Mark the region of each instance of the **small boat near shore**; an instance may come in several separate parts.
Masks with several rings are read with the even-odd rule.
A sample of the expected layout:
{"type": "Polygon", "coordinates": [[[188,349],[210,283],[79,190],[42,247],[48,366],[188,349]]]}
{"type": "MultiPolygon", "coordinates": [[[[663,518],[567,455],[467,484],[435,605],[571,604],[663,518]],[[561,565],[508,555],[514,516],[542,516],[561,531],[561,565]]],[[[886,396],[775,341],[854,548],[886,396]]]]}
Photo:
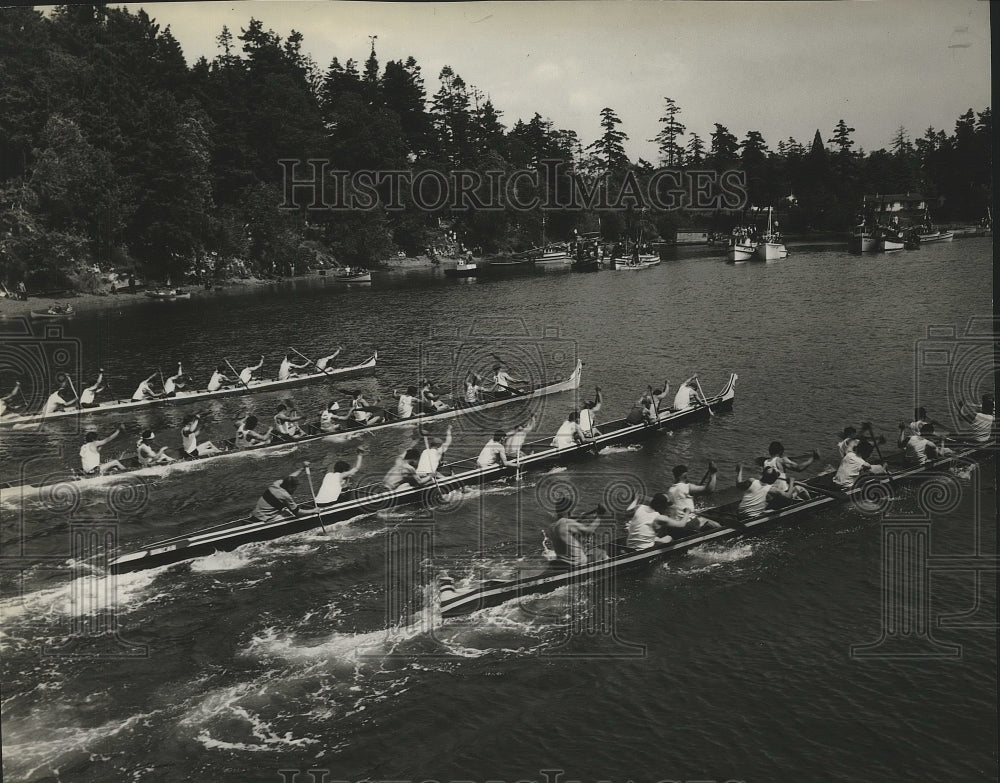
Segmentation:
{"type": "Polygon", "coordinates": [[[191,292],[180,289],[158,289],[145,292],[145,296],[152,299],[164,301],[183,299],[191,299],[191,292]]]}
{"type": "Polygon", "coordinates": [[[850,253],[861,254],[871,252],[876,252],[878,249],[878,239],[875,233],[868,228],[866,224],[862,223],[857,226],[848,241],[848,249],[850,253]]]}
{"type": "Polygon", "coordinates": [[[760,261],[767,262],[779,260],[786,258],[788,254],[785,246],[782,241],[781,234],[772,225],[773,208],[768,208],[768,225],[766,233],[764,233],[755,249],[755,259],[760,261]]]}
{"type": "Polygon", "coordinates": [[[924,244],[938,242],[950,242],[954,240],[954,232],[950,231],[944,231],[936,230],[931,232],[923,233],[918,234],[921,244],[924,244]]]}
{"type": "Polygon", "coordinates": [[[372,281],[372,274],[370,270],[360,268],[348,267],[343,267],[329,271],[327,276],[337,283],[363,283],[372,281]]]}
{"type": "Polygon", "coordinates": [[[932,475],[953,466],[975,464],[974,459],[991,451],[987,447],[966,445],[956,448],[956,453],[920,466],[907,465],[901,455],[892,455],[887,462],[892,475],[872,475],[861,479],[846,491],[833,484],[831,472],[795,484],[806,488],[812,496],[779,510],[768,511],[753,517],[741,518],[738,513],[740,500],[696,512],[699,517],[718,523],[722,527],[705,530],[680,531],[680,535],[672,534],[674,541],[639,550],[625,548],[625,538],[618,538],[608,547],[607,558],[575,567],[566,567],[541,563],[535,568],[519,568],[514,577],[489,579],[456,590],[454,579],[444,573],[439,579],[439,609],[442,617],[453,617],[492,607],[530,595],[546,594],[566,585],[578,585],[585,581],[604,579],[661,561],[666,558],[686,554],[697,547],[744,535],[752,535],[776,523],[799,522],[808,514],[853,500],[861,506],[866,498],[880,498],[891,494],[895,482],[915,480],[932,475]]]}
{"type": "Polygon", "coordinates": [[[653,423],[632,423],[626,418],[600,425],[602,434],[593,441],[559,449],[550,445],[551,436],[525,445],[521,460],[509,466],[499,464],[486,468],[479,467],[473,458],[451,464],[452,474],[439,479],[429,487],[401,487],[390,491],[380,484],[353,489],[344,500],[319,509],[308,510],[296,517],[267,522],[244,519],[226,523],[187,535],[174,537],[154,543],[145,548],[119,555],[109,564],[112,572],[120,574],[169,564],[221,551],[229,551],[245,543],[267,540],[315,528],[362,514],[386,511],[419,502],[431,505],[445,501],[448,494],[466,487],[479,488],[483,483],[513,476],[517,478],[524,471],[594,456],[596,451],[605,446],[635,442],[658,432],[675,429],[708,419],[715,413],[732,410],[737,376],[732,374],[718,395],[701,404],[678,411],[662,411],[653,423]]]}
{"type": "Polygon", "coordinates": [[[30,317],[34,320],[54,320],[72,318],[75,314],[75,309],[70,305],[55,304],[44,310],[36,310],[30,311],[30,317]]]}
{"type": "Polygon", "coordinates": [[[0,419],[0,427],[17,427],[21,425],[36,425],[54,420],[78,416],[133,411],[166,404],[182,404],[225,396],[251,394],[303,385],[320,380],[343,379],[369,374],[375,370],[378,352],[359,364],[300,375],[284,380],[252,380],[248,383],[211,391],[206,390],[178,391],[172,396],[141,400],[121,399],[110,400],[88,407],[72,407],[53,413],[11,414],[0,419]]]}
{"type": "Polygon", "coordinates": [[[444,272],[445,276],[452,277],[472,277],[478,275],[478,265],[474,262],[467,262],[461,261],[454,267],[445,268],[444,272]]]}

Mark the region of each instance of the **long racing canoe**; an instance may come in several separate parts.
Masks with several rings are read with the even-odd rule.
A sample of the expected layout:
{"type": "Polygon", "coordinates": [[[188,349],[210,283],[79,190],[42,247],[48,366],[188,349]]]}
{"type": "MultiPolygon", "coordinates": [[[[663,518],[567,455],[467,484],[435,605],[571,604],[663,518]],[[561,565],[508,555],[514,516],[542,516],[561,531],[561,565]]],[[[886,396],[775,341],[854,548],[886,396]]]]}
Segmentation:
{"type": "Polygon", "coordinates": [[[369,374],[377,365],[377,352],[359,364],[319,371],[282,380],[252,380],[246,384],[239,382],[234,386],[213,391],[205,390],[181,390],[170,396],[136,401],[129,399],[108,400],[89,407],[72,406],[53,413],[11,414],[0,418],[0,426],[36,425],[46,422],[67,417],[140,410],[166,404],[182,404],[227,396],[250,394],[304,385],[321,380],[340,380],[369,374]]]}
{"type": "MultiPolygon", "coordinates": [[[[578,388],[582,374],[583,363],[578,361],[573,373],[566,379],[538,387],[520,394],[495,398],[476,405],[469,405],[403,418],[390,415],[388,420],[376,425],[353,427],[345,430],[325,431],[316,423],[307,425],[304,436],[296,439],[284,439],[265,445],[240,447],[233,438],[214,442],[223,453],[183,458],[185,466],[203,466],[216,463],[220,460],[250,454],[286,453],[290,447],[319,440],[350,437],[363,432],[368,433],[396,427],[423,425],[494,409],[517,402],[521,402],[578,388]]],[[[130,475],[157,476],[168,472],[173,464],[143,467],[134,453],[124,455],[118,459],[128,470],[103,476],[85,475],[74,470],[34,476],[22,476],[17,479],[0,483],[0,501],[9,501],[15,493],[23,500],[44,487],[67,482],[78,488],[113,483],[114,479],[130,475]]]]}
{"type": "Polygon", "coordinates": [[[486,482],[517,475],[524,471],[591,457],[607,446],[638,441],[655,433],[687,426],[710,418],[713,414],[731,410],[733,405],[737,376],[732,373],[720,393],[700,404],[678,411],[666,410],[659,413],[656,422],[634,424],[625,419],[600,424],[601,434],[587,443],[561,448],[551,447],[549,438],[525,445],[519,460],[510,466],[496,465],[486,468],[479,467],[473,459],[450,464],[453,473],[424,488],[406,487],[389,490],[380,485],[360,487],[348,493],[346,499],[319,509],[308,510],[297,516],[266,522],[243,519],[226,523],[185,536],[178,536],[157,542],[143,549],[120,555],[109,564],[114,573],[124,573],[165,565],[210,554],[216,551],[229,551],[245,543],[268,540],[311,529],[360,515],[389,510],[417,503],[431,507],[444,501],[449,493],[467,487],[478,487],[486,482]]]}
{"type": "Polygon", "coordinates": [[[511,578],[489,579],[457,589],[452,578],[445,574],[439,580],[439,606],[442,617],[452,617],[500,605],[509,601],[532,595],[544,594],[568,585],[577,585],[588,580],[604,579],[675,556],[684,554],[699,546],[757,532],[773,524],[795,521],[810,513],[852,500],[867,500],[876,506],[890,496],[894,482],[919,479],[958,464],[966,464],[992,449],[976,445],[956,445],[954,453],[919,466],[908,465],[901,455],[893,455],[886,461],[891,474],[870,474],[845,491],[832,482],[833,473],[827,473],[796,484],[810,491],[811,497],[778,510],[765,512],[752,518],[741,518],[738,513],[739,500],[717,507],[697,511],[698,516],[719,523],[721,528],[670,534],[675,538],[672,542],[641,550],[626,549],[624,537],[616,539],[607,550],[608,558],[576,567],[561,567],[550,563],[527,567],[511,578]]]}

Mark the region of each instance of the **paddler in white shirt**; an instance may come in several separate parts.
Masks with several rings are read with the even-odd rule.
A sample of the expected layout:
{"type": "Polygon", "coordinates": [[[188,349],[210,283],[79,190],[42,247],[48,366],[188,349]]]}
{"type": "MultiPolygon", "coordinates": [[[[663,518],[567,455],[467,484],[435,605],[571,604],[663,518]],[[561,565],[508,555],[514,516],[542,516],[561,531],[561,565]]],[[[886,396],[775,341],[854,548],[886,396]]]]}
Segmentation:
{"type": "Polygon", "coordinates": [[[445,439],[432,438],[427,441],[426,446],[421,455],[416,470],[418,477],[432,476],[441,477],[439,470],[441,459],[452,443],[452,427],[448,426],[445,439]]]}
{"type": "Polygon", "coordinates": [[[706,520],[701,520],[696,516],[693,495],[709,494],[715,491],[718,471],[713,462],[709,461],[707,472],[708,476],[707,482],[703,485],[694,484],[688,481],[688,469],[686,465],[678,465],[673,468],[674,484],[668,489],[666,494],[671,504],[666,512],[671,518],[670,526],[691,529],[718,528],[719,524],[706,520]]]}
{"type": "Polygon", "coordinates": [[[239,374],[239,380],[241,384],[245,386],[249,384],[252,379],[254,372],[260,370],[264,363],[264,356],[260,355],[260,360],[256,365],[244,367],[239,374]]]}
{"type": "Polygon", "coordinates": [[[156,378],[158,373],[153,373],[148,378],[141,382],[132,396],[131,400],[136,402],[161,398],[163,395],[154,391],[151,386],[151,382],[156,378]]]}
{"type": "Polygon", "coordinates": [[[67,388],[67,382],[63,381],[58,390],[49,395],[43,408],[42,412],[43,416],[59,412],[72,405],[77,401],[76,396],[69,400],[62,397],[62,392],[67,388]]]}
{"type": "Polygon", "coordinates": [[[218,391],[233,384],[230,378],[225,375],[223,365],[217,365],[217,366],[210,379],[206,388],[210,392],[218,391]]]}
{"type": "Polygon", "coordinates": [[[289,380],[299,375],[297,371],[305,369],[311,365],[307,362],[300,364],[295,364],[292,360],[287,352],[284,356],[279,368],[277,380],[282,381],[289,380]]]}
{"type": "Polygon", "coordinates": [[[491,438],[485,445],[477,458],[477,465],[483,469],[488,469],[499,465],[508,466],[512,464],[507,455],[505,447],[505,442],[506,434],[502,431],[496,431],[491,438]]]}
{"type": "Polygon", "coordinates": [[[696,380],[698,376],[694,375],[682,383],[679,387],[674,398],[672,407],[674,411],[680,411],[688,409],[701,402],[696,387],[692,384],[696,380]]]}
{"type": "Polygon", "coordinates": [[[516,387],[526,384],[526,380],[516,378],[510,375],[503,367],[502,363],[498,362],[492,366],[493,376],[493,386],[490,390],[497,394],[504,395],[514,395],[521,394],[524,392],[516,387]]]}
{"type": "Polygon", "coordinates": [[[995,401],[993,394],[983,394],[982,403],[977,412],[974,406],[964,402],[960,405],[959,414],[967,423],[971,424],[972,436],[972,442],[979,444],[986,444],[994,437],[995,415],[995,401]]]}
{"type": "Polygon", "coordinates": [[[85,437],[85,442],[80,449],[81,468],[84,475],[104,475],[111,472],[119,472],[127,470],[119,460],[112,460],[102,463],[100,449],[118,437],[123,430],[119,426],[112,435],[100,440],[97,432],[88,432],[85,437]]]}
{"type": "Polygon", "coordinates": [[[97,407],[95,400],[96,395],[106,388],[102,385],[103,379],[103,369],[101,369],[95,383],[83,389],[80,395],[79,408],[90,408],[97,407]]]}
{"type": "Polygon", "coordinates": [[[163,382],[163,388],[164,394],[168,397],[174,397],[179,389],[182,389],[185,385],[183,381],[183,373],[180,361],[177,366],[177,373],[166,378],[163,382]]]}
{"type": "Polygon", "coordinates": [[[181,430],[182,445],[181,450],[187,457],[192,459],[202,456],[213,456],[223,452],[210,441],[199,444],[197,435],[201,432],[201,414],[192,414],[185,417],[181,430]]]}
{"type": "Polygon", "coordinates": [[[344,494],[347,480],[358,472],[362,464],[364,450],[359,447],[355,464],[352,468],[348,462],[341,460],[336,461],[326,473],[319,489],[316,494],[315,500],[318,506],[329,505],[334,503],[341,499],[349,499],[344,494]]]}

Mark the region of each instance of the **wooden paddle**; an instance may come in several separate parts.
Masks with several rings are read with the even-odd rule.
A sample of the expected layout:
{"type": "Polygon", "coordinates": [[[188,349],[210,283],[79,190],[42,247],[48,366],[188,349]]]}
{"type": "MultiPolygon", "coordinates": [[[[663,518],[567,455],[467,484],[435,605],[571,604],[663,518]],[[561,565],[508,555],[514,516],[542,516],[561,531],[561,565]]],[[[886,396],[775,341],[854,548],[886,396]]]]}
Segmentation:
{"type": "Polygon", "coordinates": [[[321,372],[327,375],[333,374],[332,370],[328,371],[327,369],[319,367],[316,362],[311,359],[303,354],[293,347],[290,347],[292,351],[315,367],[321,372]]]}
{"type": "MultiPolygon", "coordinates": [[[[249,391],[249,387],[247,383],[243,381],[241,377],[226,357],[224,360],[233,373],[237,382],[242,384],[244,388],[249,391]]],[[[162,379],[162,373],[161,376],[162,379]]]]}
{"type": "Polygon", "coordinates": [[[314,506],[317,510],[321,528],[323,531],[324,535],[327,535],[327,531],[323,522],[323,517],[318,502],[317,502],[311,475],[310,462],[305,461],[304,466],[310,491],[314,506]]]}
{"type": "Polygon", "coordinates": [[[69,385],[72,392],[78,403],[79,399],[79,395],[77,394],[76,390],[69,373],[64,373],[64,377],[66,381],[69,385]]]}
{"type": "Polygon", "coordinates": [[[701,400],[708,410],[710,414],[713,418],[716,414],[712,410],[703,391],[701,386],[700,381],[696,375],[695,377],[695,381],[699,392],[701,396],[701,400]]]}
{"type": "Polygon", "coordinates": [[[880,439],[876,437],[873,431],[871,422],[861,422],[861,433],[867,432],[871,436],[877,453],[885,471],[885,473],[894,492],[896,491],[896,486],[893,474],[889,471],[888,466],[880,448],[880,439]]]}

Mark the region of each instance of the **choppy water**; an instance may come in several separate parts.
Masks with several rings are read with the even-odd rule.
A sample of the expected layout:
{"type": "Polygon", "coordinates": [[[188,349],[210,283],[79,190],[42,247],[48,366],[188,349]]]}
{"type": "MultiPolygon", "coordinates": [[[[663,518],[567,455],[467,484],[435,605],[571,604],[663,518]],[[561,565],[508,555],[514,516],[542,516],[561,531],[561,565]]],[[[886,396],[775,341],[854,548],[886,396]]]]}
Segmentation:
{"type": "MultiPolygon", "coordinates": [[[[849,651],[881,636],[881,524],[849,507],[827,510],[759,537],[728,541],[617,581],[613,602],[592,607],[566,591],[444,622],[429,608],[400,622],[387,614],[387,585],[408,578],[386,562],[387,543],[422,520],[399,510],[118,579],[116,583],[69,559],[71,523],[119,513],[120,535],[127,548],[243,514],[267,483],[302,463],[353,454],[358,438],[221,461],[216,467],[177,466],[138,485],[119,480],[70,498],[39,497],[0,506],[5,561],[2,579],[3,759],[5,779],[84,781],[280,781],[280,770],[329,770],[329,780],[546,780],[540,771],[560,769],[575,780],[990,780],[997,775],[995,576],[934,572],[929,601],[935,642],[917,640],[925,657],[857,659],[849,651]],[[94,605],[117,609],[118,641],[95,634],[94,605]],[[955,659],[926,657],[946,644],[962,646],[955,659]],[[614,634],[584,632],[611,618],[614,634]]],[[[298,282],[201,302],[153,303],[79,316],[66,329],[80,344],[85,375],[104,365],[125,394],[146,374],[180,360],[200,378],[225,356],[237,365],[265,352],[271,368],[288,345],[315,356],[342,342],[350,360],[380,351],[378,376],[339,383],[384,396],[422,374],[447,382],[469,355],[482,367],[498,352],[533,375],[563,376],[578,355],[586,362],[581,398],[603,387],[605,420],[622,414],[647,383],[678,382],[697,371],[709,395],[735,370],[740,376],[734,413],[558,470],[474,492],[434,514],[434,553],[460,580],[479,566],[508,571],[540,550],[541,498],[557,482],[575,485],[582,506],[597,503],[616,482],[662,490],[679,461],[699,475],[709,457],[722,465],[720,501],[732,496],[733,463],[760,455],[776,436],[795,454],[818,446],[830,467],[838,431],[868,419],[891,437],[918,399],[941,422],[950,419],[948,388],[966,391],[991,379],[989,341],[964,336],[969,318],[992,313],[990,240],[969,240],[886,256],[853,257],[835,248],[798,248],[780,264],[731,266],[699,253],[685,253],[641,274],[551,274],[452,282],[435,273],[381,274],[370,287],[298,282]],[[924,361],[928,326],[955,327],[951,369],[924,361]],[[506,339],[454,338],[470,331],[506,339]]],[[[934,555],[995,551],[995,465],[953,476],[956,497],[931,522],[934,555]]],[[[36,435],[2,436],[3,476],[61,470],[75,455],[81,438],[66,424],[36,435]]],[[[269,415],[282,393],[205,403],[210,438],[229,436],[234,416],[252,408],[269,415]]],[[[369,438],[364,474],[380,475],[413,434],[403,429],[369,438]]],[[[96,421],[156,430],[171,445],[186,409],[164,407],[133,417],[96,421]]],[[[545,401],[540,432],[551,433],[575,400],[566,394],[545,401]]],[[[300,409],[314,412],[338,391],[317,384],[293,392],[300,409]]],[[[486,438],[466,428],[457,434],[454,456],[475,455],[486,438]]],[[[916,489],[906,489],[892,510],[911,519],[925,507],[916,489]]]]}

